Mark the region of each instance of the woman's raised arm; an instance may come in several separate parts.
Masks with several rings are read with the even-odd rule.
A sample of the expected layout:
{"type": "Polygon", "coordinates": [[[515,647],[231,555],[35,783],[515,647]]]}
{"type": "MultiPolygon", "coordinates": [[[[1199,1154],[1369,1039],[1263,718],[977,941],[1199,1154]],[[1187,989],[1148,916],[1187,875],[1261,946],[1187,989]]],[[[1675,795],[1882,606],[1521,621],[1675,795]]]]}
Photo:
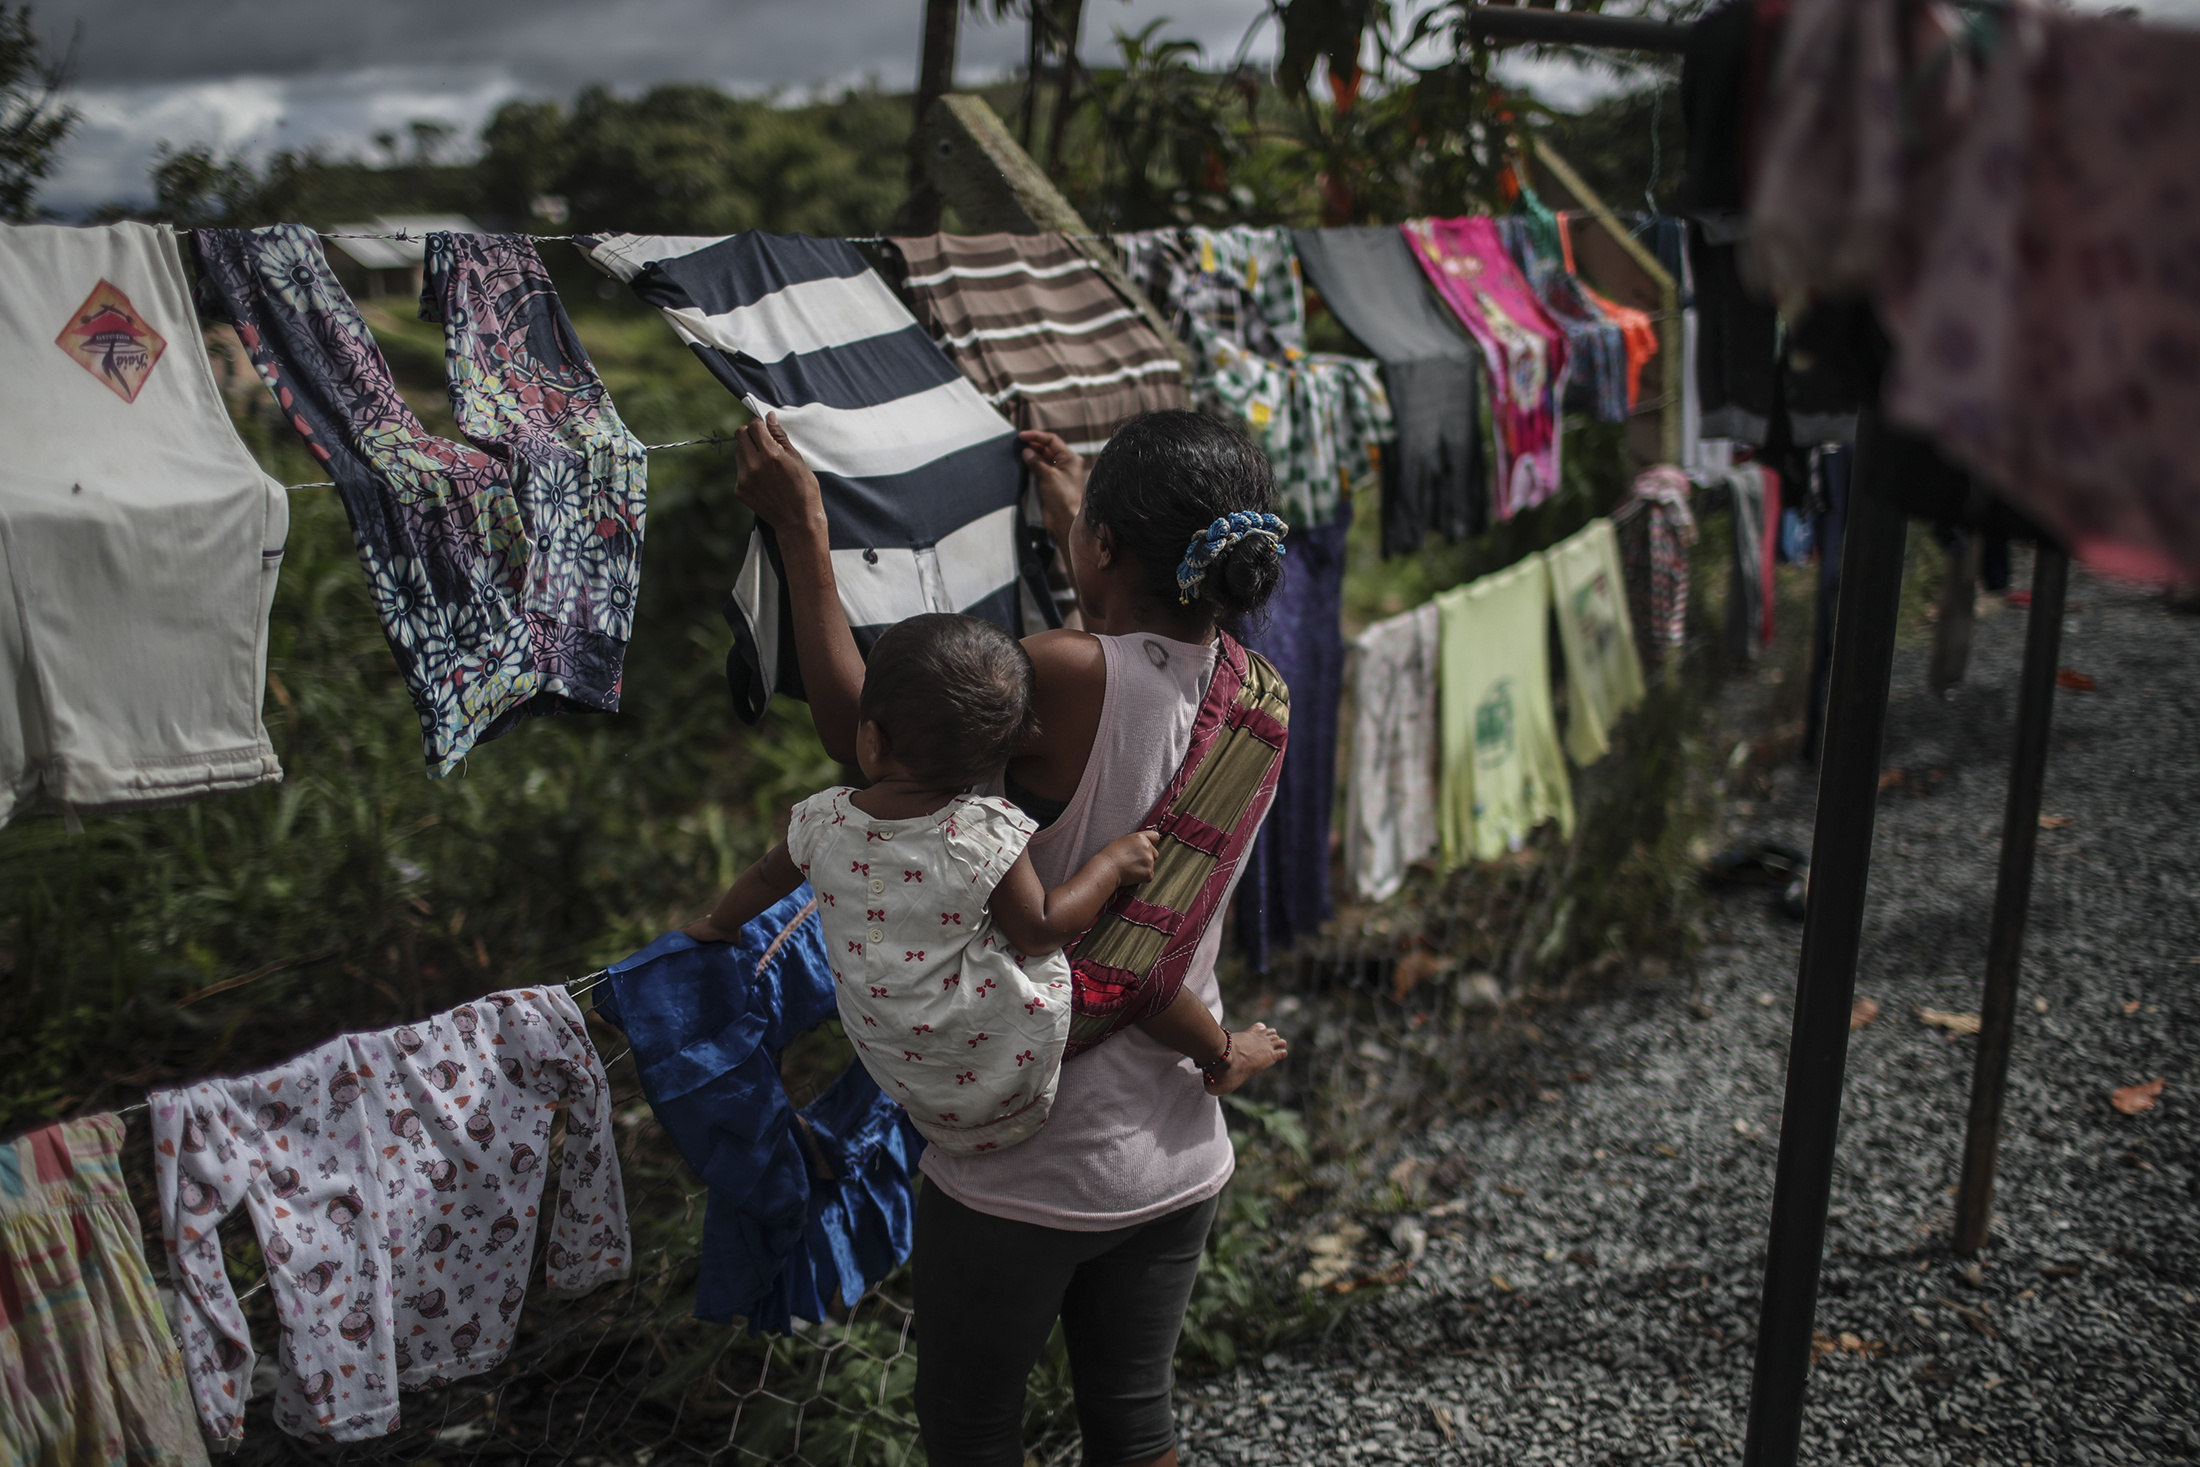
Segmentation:
{"type": "Polygon", "coordinates": [[[791,605],[792,630],[803,682],[819,737],[828,753],[844,763],[853,763],[864,665],[841,605],[831,561],[828,526],[817,479],[779,423],[774,413],[745,425],[736,436],[737,495],[776,536],[791,605]]]}

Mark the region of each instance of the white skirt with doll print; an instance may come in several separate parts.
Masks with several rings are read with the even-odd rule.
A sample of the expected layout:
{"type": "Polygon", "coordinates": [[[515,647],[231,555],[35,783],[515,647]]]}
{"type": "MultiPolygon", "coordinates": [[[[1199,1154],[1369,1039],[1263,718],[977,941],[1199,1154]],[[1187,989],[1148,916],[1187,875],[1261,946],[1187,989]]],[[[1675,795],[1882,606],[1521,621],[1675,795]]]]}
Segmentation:
{"type": "Polygon", "coordinates": [[[1060,951],[1032,959],[1013,952],[994,927],[987,904],[996,886],[1022,854],[1037,826],[1005,799],[963,796],[930,815],[898,820],[873,818],[853,805],[849,787],[835,787],[797,805],[788,830],[788,851],[818,896],[842,1021],[863,1063],[886,1093],[900,1101],[927,1142],[957,1156],[999,1150],[1029,1137],[1043,1125],[1054,1101],[1070,1017],[1071,973],[1060,951]]]}

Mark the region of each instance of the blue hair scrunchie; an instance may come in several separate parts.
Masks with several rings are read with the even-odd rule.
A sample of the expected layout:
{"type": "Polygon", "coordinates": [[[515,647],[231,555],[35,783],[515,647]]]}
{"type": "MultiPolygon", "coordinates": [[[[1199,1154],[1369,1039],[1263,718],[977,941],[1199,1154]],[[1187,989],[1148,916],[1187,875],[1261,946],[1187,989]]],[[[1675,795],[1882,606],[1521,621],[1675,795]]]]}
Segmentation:
{"type": "Polygon", "coordinates": [[[1180,604],[1191,605],[1212,564],[1228,549],[1248,537],[1264,538],[1276,546],[1278,555],[1286,553],[1281,543],[1290,527],[1275,514],[1238,511],[1217,518],[1205,529],[1194,536],[1177,570],[1180,604]]]}

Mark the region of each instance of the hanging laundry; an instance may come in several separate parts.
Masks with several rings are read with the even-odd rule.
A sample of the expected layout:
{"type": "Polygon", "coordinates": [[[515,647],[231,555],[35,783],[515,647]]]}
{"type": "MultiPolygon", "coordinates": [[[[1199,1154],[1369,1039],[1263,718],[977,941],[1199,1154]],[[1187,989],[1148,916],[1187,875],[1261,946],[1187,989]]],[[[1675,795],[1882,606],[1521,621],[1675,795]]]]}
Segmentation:
{"type": "Polygon", "coordinates": [[[1441,594],[1435,600],[1441,619],[1439,720],[1441,787],[1439,820],[1445,865],[1495,859],[1521,846],[1532,829],[1555,817],[1563,835],[1572,835],[1574,812],[1570,785],[1556,730],[1549,659],[1550,575],[1542,557],[1533,555],[1511,567],[1441,594]]]}
{"type": "Polygon", "coordinates": [[[1266,971],[1270,946],[1285,948],[1318,929],[1332,914],[1330,880],[1332,815],[1335,807],[1338,737],[1345,654],[1342,632],[1342,603],[1351,513],[1348,499],[1340,516],[1328,524],[1292,532],[1281,583],[1266,608],[1265,622],[1249,633],[1246,645],[1268,659],[1291,692],[1290,738],[1268,816],[1246,860],[1235,898],[1237,941],[1256,971],[1266,971]]]}
{"type": "Polygon", "coordinates": [[[1725,632],[1727,657],[1738,663],[1754,663],[1762,649],[1770,646],[1774,633],[1776,548],[1780,511],[1780,482],[1776,473],[1758,463],[1737,465],[1725,476],[1732,502],[1732,548],[1725,632]]]}
{"type": "MultiPolygon", "coordinates": [[[[1690,476],[1698,472],[1703,452],[1702,407],[1699,379],[1700,330],[1686,221],[1672,216],[1638,215],[1636,228],[1646,239],[1659,262],[1675,282],[1679,311],[1680,361],[1667,369],[1676,374],[1680,395],[1680,438],[1678,467],[1690,476]]],[[[1675,385],[1674,375],[1666,376],[1666,391],[1675,385]]]]}
{"type": "Polygon", "coordinates": [[[419,717],[429,775],[447,776],[474,747],[537,715],[617,711],[638,586],[646,488],[646,454],[621,421],[559,302],[533,243],[524,236],[429,234],[421,314],[444,323],[448,389],[456,421],[472,446],[431,436],[406,403],[360,312],[329,269],[318,236],[299,224],[252,230],[198,230],[193,237],[203,309],[235,326],[253,364],[337,486],[367,573],[372,599],[419,717]]]}
{"type": "Polygon", "coordinates": [[[1918,195],[1917,184],[1951,139],[1952,114],[1977,85],[1977,47],[1967,43],[1965,19],[1951,8],[1904,5],[1892,0],[1847,0],[1824,5],[1807,1],[1782,7],[1788,16],[1758,129],[1760,162],[1750,177],[1748,257],[1755,277],[1784,299],[1868,291],[1914,246],[1918,216],[1938,212],[1940,200],[1918,195]]]}
{"type": "MultiPolygon", "coordinates": [[[[1020,429],[1051,430],[1087,459],[1097,454],[1119,425],[1142,412],[1187,406],[1183,368],[1173,347],[1112,284],[1090,257],[1060,233],[1041,234],[934,235],[892,239],[901,266],[899,288],[919,321],[981,394],[1020,429]]],[[[1066,572],[1053,569],[1060,549],[1044,541],[1044,518],[1036,493],[1027,489],[1022,511],[1026,534],[1040,547],[1059,624],[1078,610],[1066,572]]]]}
{"type": "Polygon", "coordinates": [[[1368,627],[1348,650],[1347,671],[1353,710],[1345,821],[1345,867],[1356,896],[1363,901],[1385,901],[1402,887],[1408,866],[1434,855],[1439,850],[1437,760],[1440,614],[1433,602],[1368,627]]]}
{"type": "Polygon", "coordinates": [[[1194,323],[1240,351],[1279,362],[1307,348],[1303,286],[1291,232],[1279,227],[1234,226],[1224,229],[1156,230],[1115,235],[1113,241],[1130,275],[1186,341],[1192,340],[1194,323]]]}
{"type": "Polygon", "coordinates": [[[2200,37],[2187,28],[2013,6],[1946,174],[1945,196],[1911,279],[1881,290],[1882,311],[1898,350],[1884,398],[1890,421],[1929,433],[1949,456],[1981,475],[2089,565],[2118,576],[2169,584],[2200,582],[2200,476],[2191,447],[2191,424],[2200,421],[2200,305],[2191,270],[2200,241],[2188,202],[2193,159],[2200,154],[2200,37]]]}
{"type": "Polygon", "coordinates": [[[1194,406],[1242,422],[1276,467],[1280,514],[1296,529],[1330,523],[1349,494],[1378,482],[1384,445],[1396,436],[1392,412],[1376,364],[1339,355],[1306,353],[1304,293],[1293,236],[1286,229],[1237,226],[1224,230],[1154,231],[1115,237],[1130,271],[1193,348],[1202,371],[1194,392],[1194,406]]]}
{"type": "Polygon", "coordinates": [[[835,1015],[834,987],[813,891],[805,885],[748,925],[734,943],[699,944],[675,931],[614,966],[596,993],[597,1014],[627,1034],[652,1111],[708,1190],[694,1315],[716,1323],[744,1316],[752,1331],[787,1331],[795,1317],[821,1324],[836,1300],[850,1305],[907,1258],[913,1234],[912,1176],[924,1143],[860,1063],[850,1065],[820,1099],[798,1112],[780,1082],[779,1061],[786,1044],[835,1015]]]}
{"type": "Polygon", "coordinates": [[[908,272],[901,283],[917,319],[985,398],[1021,428],[1059,433],[1080,455],[1094,456],[1120,424],[1141,412],[1186,406],[1182,367],[1172,347],[1112,285],[1090,258],[1061,234],[934,235],[893,239],[908,272]]]}
{"type": "MultiPolygon", "coordinates": [[[[1559,220],[1537,202],[1541,217],[1514,215],[1496,219],[1499,234],[1541,304],[1566,337],[1568,365],[1562,407],[1607,422],[1624,422],[1628,414],[1626,343],[1621,330],[1591,299],[1561,260],[1559,220]]],[[[1524,202],[1534,195],[1523,193],[1524,202]]]]}
{"type": "Polygon", "coordinates": [[[1698,534],[1690,503],[1690,481],[1674,466],[1656,465],[1639,473],[1627,498],[1612,515],[1629,599],[1630,615],[1643,665],[1657,668],[1685,642],[1691,572],[1689,554],[1698,534]]]}
{"type": "Polygon", "coordinates": [[[1489,522],[1489,495],[1478,420],[1480,350],[1453,313],[1434,295],[1403,236],[1394,227],[1368,227],[1294,231],[1293,240],[1307,276],[1338,320],[1380,360],[1383,382],[1396,425],[1397,439],[1384,458],[1382,482],[1382,552],[1387,556],[1417,551],[1430,530],[1451,541],[1479,533],[1489,522]]]}
{"type": "Polygon", "coordinates": [[[1497,447],[1493,513],[1500,520],[1544,501],[1558,489],[1560,452],[1559,404],[1568,366],[1566,339],[1504,248],[1492,219],[1480,218],[1414,220],[1401,228],[1428,278],[1482,348],[1489,374],[1497,447]]]}
{"type": "Polygon", "coordinates": [[[184,1368],[146,1264],[140,1229],[119,1162],[126,1126],[119,1116],[105,1115],[53,1124],[0,1144],[0,1396],[0,1445],[23,1467],[129,1464],[133,1467],[205,1467],[209,1459],[193,1410],[184,1368]]]}
{"type": "MultiPolygon", "coordinates": [[[[926,612],[963,612],[1021,631],[1020,589],[1046,597],[1043,573],[1019,536],[1017,504],[1024,474],[1014,427],[965,378],[847,241],[751,232],[719,238],[610,235],[583,243],[590,260],[658,309],[711,370],[758,418],[774,411],[822,483],[835,579],[848,620],[864,650],[893,623],[926,612]]],[[[799,675],[774,537],[761,526],[754,532],[725,613],[736,640],[726,668],[737,711],[747,723],[760,720],[776,690],[800,697],[799,675]]]]}
{"type": "Polygon", "coordinates": [[[1646,688],[1628,607],[1626,583],[1621,569],[1618,540],[1611,520],[1600,518],[1544,553],[1550,571],[1554,608],[1566,665],[1569,717],[1565,750],[1577,765],[1585,766],[1602,757],[1610,748],[1610,730],[1623,714],[1641,702],[1646,688]]]}
{"type": "Polygon", "coordinates": [[[164,227],[122,223],[94,228],[0,225],[0,434],[10,465],[0,485],[0,824],[43,798],[71,811],[166,803],[278,781],[282,773],[261,721],[269,616],[289,520],[286,492],[260,469],[232,427],[190,304],[174,234],[164,227]]]}
{"type": "Polygon", "coordinates": [[[1612,301],[1578,278],[1573,241],[1574,218],[1570,215],[1558,215],[1557,222],[1564,271],[1576,279],[1577,286],[1588,303],[1620,330],[1625,354],[1625,401],[1631,413],[1639,401],[1642,370],[1661,348],[1653,317],[1647,312],[1612,301]]]}
{"type": "Polygon", "coordinates": [[[548,1288],[577,1293],[628,1274],[629,1235],[606,1078],[578,1009],[562,987],[496,992],[415,1025],[339,1037],[282,1065],[251,1075],[152,1092],[150,1098],[163,1231],[181,1310],[180,1333],[201,1418],[217,1443],[237,1443],[255,1366],[254,1344],[225,1270],[217,1224],[242,1205],[257,1233],[284,1333],[273,1403],[276,1422],[293,1435],[346,1442],[381,1437],[399,1426],[398,1391],[484,1373],[505,1358],[525,1299],[556,1107],[566,1104],[562,1178],[544,1268],[548,1288]]]}
{"type": "Polygon", "coordinates": [[[1199,386],[1209,409],[1240,420],[1270,460],[1276,477],[1278,512],[1295,530],[1325,525],[1348,511],[1352,494],[1379,484],[1384,447],[1395,435],[1394,420],[1376,363],[1334,354],[1301,355],[1281,364],[1240,351],[1218,338],[1194,332],[1208,373],[1199,386]]]}

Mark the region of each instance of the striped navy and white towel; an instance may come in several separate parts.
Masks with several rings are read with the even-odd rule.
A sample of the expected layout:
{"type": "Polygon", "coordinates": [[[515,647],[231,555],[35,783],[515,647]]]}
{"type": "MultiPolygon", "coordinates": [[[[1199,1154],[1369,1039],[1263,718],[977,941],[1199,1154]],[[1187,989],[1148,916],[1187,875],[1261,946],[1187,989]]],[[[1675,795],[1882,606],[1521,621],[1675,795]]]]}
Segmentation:
{"type": "MultiPolygon", "coordinates": [[[[751,232],[724,237],[607,235],[583,242],[590,259],[663,313],[710,370],[758,416],[773,410],[822,483],[835,576],[849,623],[865,651],[888,627],[910,616],[933,611],[963,612],[1022,633],[1026,556],[1015,509],[1023,474],[1014,427],[962,375],[852,246],[841,240],[751,232]]],[[[755,723],[777,690],[801,696],[775,542],[762,527],[753,537],[725,612],[737,643],[728,660],[728,678],[740,716],[755,723]]]]}

